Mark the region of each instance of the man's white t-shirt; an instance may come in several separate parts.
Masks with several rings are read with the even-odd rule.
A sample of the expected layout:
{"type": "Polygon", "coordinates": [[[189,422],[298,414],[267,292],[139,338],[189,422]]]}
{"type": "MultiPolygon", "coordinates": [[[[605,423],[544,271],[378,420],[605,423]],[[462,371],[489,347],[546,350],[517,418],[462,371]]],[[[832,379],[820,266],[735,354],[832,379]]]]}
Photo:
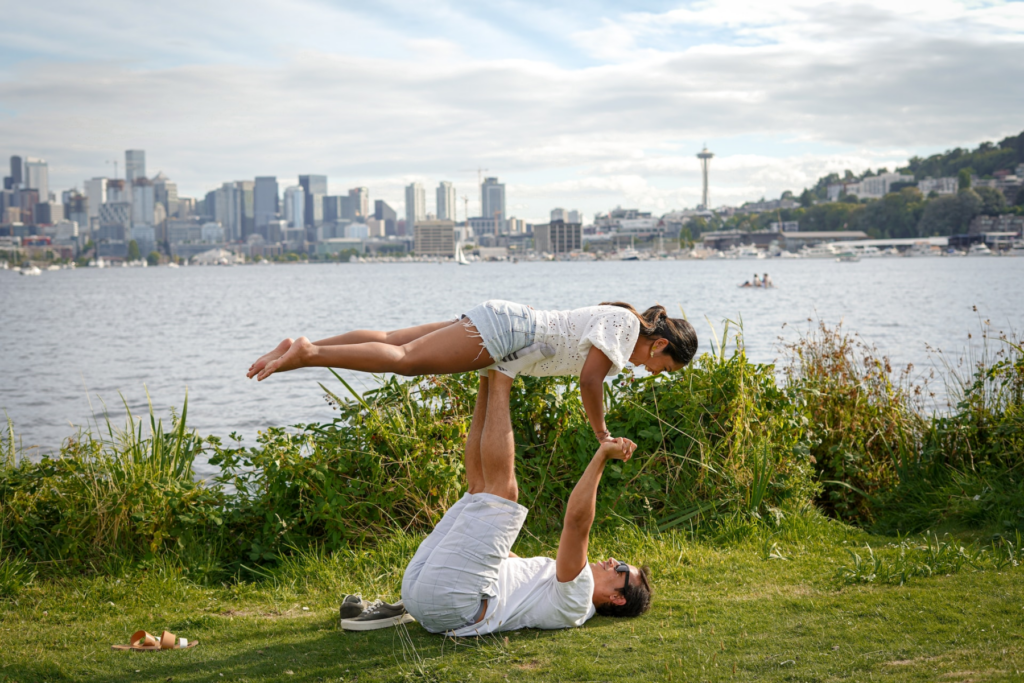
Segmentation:
{"type": "Polygon", "coordinates": [[[621,372],[628,361],[640,336],[640,321],[634,313],[621,307],[604,305],[564,311],[535,311],[536,323],[536,341],[550,345],[556,351],[553,356],[541,360],[532,366],[521,370],[521,374],[536,376],[579,376],[591,348],[595,347],[602,351],[612,363],[608,376],[614,376],[621,372]]]}
{"type": "Polygon", "coordinates": [[[524,628],[557,629],[581,626],[596,613],[593,603],[594,578],[589,562],[573,581],[561,583],[556,578],[556,560],[546,557],[510,558],[503,561],[499,570],[498,597],[488,600],[487,610],[483,620],[452,632],[448,635],[463,637],[524,628]]]}

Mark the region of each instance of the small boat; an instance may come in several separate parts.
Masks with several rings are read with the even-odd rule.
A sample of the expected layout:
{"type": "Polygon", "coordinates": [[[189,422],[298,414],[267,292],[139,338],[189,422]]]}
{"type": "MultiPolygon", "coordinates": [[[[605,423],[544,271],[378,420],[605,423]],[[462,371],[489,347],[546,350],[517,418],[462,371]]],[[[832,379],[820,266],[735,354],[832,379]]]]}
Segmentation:
{"type": "Polygon", "coordinates": [[[462,244],[458,243],[456,246],[455,255],[455,262],[460,265],[468,266],[470,263],[466,258],[462,248],[462,244]]]}
{"type": "Polygon", "coordinates": [[[56,264],[51,264],[45,269],[48,271],[57,271],[61,270],[61,266],[56,264]]]}
{"type": "Polygon", "coordinates": [[[96,259],[89,262],[89,267],[104,268],[108,267],[108,263],[101,257],[96,259]]]}
{"type": "Polygon", "coordinates": [[[30,276],[38,276],[42,274],[42,270],[35,266],[31,266],[29,267],[23,268],[19,271],[21,275],[30,276]]]}
{"type": "Polygon", "coordinates": [[[968,252],[968,256],[992,256],[993,254],[992,250],[984,243],[976,243],[971,246],[968,252]]]}
{"type": "Polygon", "coordinates": [[[840,253],[833,243],[826,243],[812,247],[804,246],[798,253],[801,258],[836,258],[840,253]]]}
{"type": "Polygon", "coordinates": [[[175,269],[179,268],[178,264],[172,261],[167,264],[169,268],[175,268],[175,269]]]}
{"type": "Polygon", "coordinates": [[[839,254],[835,261],[840,262],[856,262],[860,261],[860,256],[856,253],[852,251],[847,251],[839,254]]]}
{"type": "Polygon", "coordinates": [[[631,247],[623,249],[618,252],[619,260],[624,261],[639,261],[639,252],[631,247]]]}

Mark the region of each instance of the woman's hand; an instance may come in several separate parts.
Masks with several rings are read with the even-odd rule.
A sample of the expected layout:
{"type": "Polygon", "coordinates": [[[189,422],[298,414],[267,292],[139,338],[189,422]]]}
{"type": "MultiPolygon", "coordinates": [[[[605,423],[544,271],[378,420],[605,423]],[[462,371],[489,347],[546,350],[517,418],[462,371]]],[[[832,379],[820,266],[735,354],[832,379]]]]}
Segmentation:
{"type": "Polygon", "coordinates": [[[607,441],[603,441],[597,452],[606,460],[617,460],[628,461],[631,457],[637,445],[627,438],[620,437],[607,441]]]}

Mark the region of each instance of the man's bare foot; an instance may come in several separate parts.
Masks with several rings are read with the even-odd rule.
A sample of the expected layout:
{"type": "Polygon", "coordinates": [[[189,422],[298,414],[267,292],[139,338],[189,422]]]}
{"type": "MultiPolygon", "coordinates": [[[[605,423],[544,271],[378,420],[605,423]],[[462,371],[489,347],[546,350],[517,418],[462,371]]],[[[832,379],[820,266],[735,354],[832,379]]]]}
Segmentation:
{"type": "Polygon", "coordinates": [[[281,372],[307,367],[307,360],[316,348],[306,337],[298,337],[281,357],[271,361],[258,373],[257,380],[262,381],[276,372],[281,372]]]}
{"type": "Polygon", "coordinates": [[[284,340],[270,352],[264,355],[251,365],[247,373],[247,378],[252,378],[263,369],[270,362],[283,356],[293,344],[293,340],[289,338],[284,340]]]}

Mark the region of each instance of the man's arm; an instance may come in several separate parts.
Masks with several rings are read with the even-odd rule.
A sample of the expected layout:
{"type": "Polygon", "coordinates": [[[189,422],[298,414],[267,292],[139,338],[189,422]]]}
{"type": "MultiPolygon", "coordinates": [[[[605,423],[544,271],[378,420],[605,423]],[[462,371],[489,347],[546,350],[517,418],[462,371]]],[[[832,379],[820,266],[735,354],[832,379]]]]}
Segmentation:
{"type": "Polygon", "coordinates": [[[588,560],[589,534],[594,520],[597,490],[606,464],[611,459],[629,460],[636,446],[630,439],[618,438],[614,440],[602,443],[574,488],[567,503],[565,519],[556,557],[556,579],[563,583],[574,580],[586,565],[588,560]]]}

